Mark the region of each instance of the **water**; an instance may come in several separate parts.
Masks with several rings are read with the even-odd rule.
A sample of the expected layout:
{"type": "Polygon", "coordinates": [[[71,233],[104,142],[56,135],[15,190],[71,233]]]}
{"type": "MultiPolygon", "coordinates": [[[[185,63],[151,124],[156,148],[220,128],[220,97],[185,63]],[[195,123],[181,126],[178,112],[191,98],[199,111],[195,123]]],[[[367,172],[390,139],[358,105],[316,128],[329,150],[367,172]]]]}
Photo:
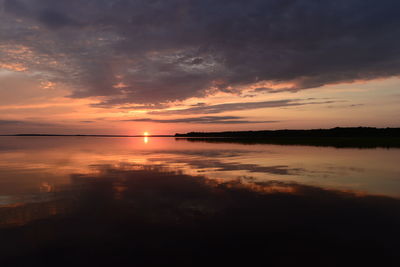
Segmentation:
{"type": "Polygon", "coordinates": [[[365,263],[397,267],[396,253],[400,243],[400,149],[362,149],[302,146],[250,145],[223,143],[191,142],[187,140],[170,138],[29,137],[0,137],[0,260],[11,266],[18,264],[33,266],[127,266],[180,265],[189,266],[270,263],[274,266],[312,265],[317,266],[359,266],[365,263]]]}

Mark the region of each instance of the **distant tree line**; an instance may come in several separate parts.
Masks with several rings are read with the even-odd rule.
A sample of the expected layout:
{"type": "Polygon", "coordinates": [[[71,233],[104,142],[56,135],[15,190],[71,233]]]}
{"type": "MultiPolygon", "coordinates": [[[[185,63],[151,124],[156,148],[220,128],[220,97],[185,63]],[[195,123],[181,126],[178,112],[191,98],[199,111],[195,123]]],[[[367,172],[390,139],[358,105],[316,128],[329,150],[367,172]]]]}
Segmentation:
{"type": "Polygon", "coordinates": [[[330,129],[321,129],[299,130],[273,130],[251,131],[236,131],[214,132],[191,132],[184,134],[175,133],[175,137],[220,137],[243,138],[263,138],[261,139],[270,138],[400,138],[400,128],[385,128],[363,127],[338,127],[330,129]]]}

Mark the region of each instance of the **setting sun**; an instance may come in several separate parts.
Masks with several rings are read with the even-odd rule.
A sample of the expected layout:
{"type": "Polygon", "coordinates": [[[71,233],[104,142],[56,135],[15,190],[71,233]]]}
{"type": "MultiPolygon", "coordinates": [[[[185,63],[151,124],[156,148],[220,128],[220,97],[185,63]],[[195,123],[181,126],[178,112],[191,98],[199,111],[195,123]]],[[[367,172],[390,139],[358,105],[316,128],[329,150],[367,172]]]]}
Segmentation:
{"type": "Polygon", "coordinates": [[[149,136],[149,133],[148,132],[144,132],[143,135],[145,136],[149,136]]]}

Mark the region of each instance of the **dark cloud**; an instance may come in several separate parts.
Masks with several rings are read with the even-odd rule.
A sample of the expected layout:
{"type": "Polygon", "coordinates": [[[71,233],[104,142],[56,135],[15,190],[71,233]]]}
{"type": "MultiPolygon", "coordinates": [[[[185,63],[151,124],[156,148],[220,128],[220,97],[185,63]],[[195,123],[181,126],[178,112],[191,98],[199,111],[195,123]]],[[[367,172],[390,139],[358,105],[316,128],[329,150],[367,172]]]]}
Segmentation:
{"type": "Polygon", "coordinates": [[[202,117],[196,117],[177,119],[157,119],[143,118],[126,120],[124,121],[145,122],[170,123],[184,123],[205,124],[240,124],[263,123],[271,123],[280,122],[278,121],[257,121],[245,120],[241,117],[235,116],[206,116],[202,117]]]}
{"type": "MultiPolygon", "coordinates": [[[[193,97],[200,97],[220,91],[229,92],[240,92],[244,87],[265,81],[273,84],[290,83],[289,87],[277,91],[296,91],[330,84],[400,75],[400,1],[346,0],[328,1],[306,0],[208,0],[196,1],[172,0],[168,1],[146,0],[57,0],[5,0],[0,19],[0,59],[7,62],[17,62],[53,81],[68,84],[73,88],[72,97],[79,98],[97,96],[104,96],[103,106],[137,103],[165,103],[193,97]],[[9,53],[9,47],[28,47],[31,57],[9,53]]],[[[260,90],[266,92],[277,92],[269,89],[260,90]]]]}
{"type": "Polygon", "coordinates": [[[55,11],[49,9],[42,11],[39,16],[39,20],[48,27],[50,28],[57,29],[62,27],[71,26],[79,26],[79,23],[76,22],[61,12],[55,11]]]}
{"type": "Polygon", "coordinates": [[[246,102],[232,103],[212,105],[196,105],[195,107],[191,108],[176,110],[157,111],[147,112],[150,114],[157,114],[161,115],[172,114],[212,114],[225,112],[232,111],[247,110],[265,108],[286,107],[295,106],[299,106],[315,104],[329,104],[338,102],[333,100],[323,101],[309,101],[311,100],[315,100],[311,98],[304,102],[304,99],[295,99],[267,101],[257,102],[246,102]]]}
{"type": "MultiPolygon", "coordinates": [[[[146,104],[142,105],[134,105],[122,106],[118,108],[120,109],[139,110],[146,110],[159,109],[163,109],[169,107],[169,105],[165,104],[146,104]]],[[[108,106],[105,104],[104,104],[99,103],[91,105],[94,107],[102,107],[106,108],[108,106]]]]}
{"type": "Polygon", "coordinates": [[[32,133],[37,133],[37,132],[41,133],[50,129],[54,130],[55,129],[59,128],[60,124],[56,123],[50,123],[42,121],[30,120],[16,120],[0,119],[0,134],[9,134],[32,133]]]}
{"type": "Polygon", "coordinates": [[[361,107],[366,105],[362,103],[360,103],[358,104],[342,105],[330,105],[326,107],[328,108],[356,108],[361,107]]]}
{"type": "Polygon", "coordinates": [[[0,120],[0,125],[10,125],[21,124],[25,123],[23,121],[13,120],[0,120]]]}
{"type": "Polygon", "coordinates": [[[280,88],[276,89],[267,87],[259,87],[250,91],[250,93],[261,93],[259,92],[266,93],[275,93],[288,92],[292,92],[294,93],[299,91],[299,88],[289,88],[291,87],[284,88],[280,88]]]}
{"type": "Polygon", "coordinates": [[[39,122],[30,121],[16,120],[0,120],[0,126],[54,126],[54,124],[39,122]]]}

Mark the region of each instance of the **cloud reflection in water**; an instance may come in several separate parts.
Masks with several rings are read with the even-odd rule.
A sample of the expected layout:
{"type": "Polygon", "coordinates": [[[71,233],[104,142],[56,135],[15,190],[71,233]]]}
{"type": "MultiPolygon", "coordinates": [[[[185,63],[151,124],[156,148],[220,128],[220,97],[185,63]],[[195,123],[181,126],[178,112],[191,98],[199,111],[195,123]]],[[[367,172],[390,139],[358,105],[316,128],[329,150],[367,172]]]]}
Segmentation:
{"type": "Polygon", "coordinates": [[[71,184],[55,193],[53,198],[43,203],[34,203],[0,208],[0,217],[8,226],[3,223],[0,232],[2,239],[0,250],[2,262],[9,264],[27,264],[37,266],[56,264],[60,266],[112,266],[127,264],[138,266],[170,265],[175,266],[217,265],[224,266],[241,263],[247,266],[265,261],[275,266],[342,266],[347,265],[360,266],[367,263],[392,265],[399,244],[400,200],[388,197],[362,195],[336,190],[329,190],[314,186],[278,181],[259,182],[245,179],[232,180],[223,182],[202,176],[193,176],[159,165],[144,165],[123,163],[115,165],[93,165],[91,173],[76,173],[71,175],[71,184]]]}

